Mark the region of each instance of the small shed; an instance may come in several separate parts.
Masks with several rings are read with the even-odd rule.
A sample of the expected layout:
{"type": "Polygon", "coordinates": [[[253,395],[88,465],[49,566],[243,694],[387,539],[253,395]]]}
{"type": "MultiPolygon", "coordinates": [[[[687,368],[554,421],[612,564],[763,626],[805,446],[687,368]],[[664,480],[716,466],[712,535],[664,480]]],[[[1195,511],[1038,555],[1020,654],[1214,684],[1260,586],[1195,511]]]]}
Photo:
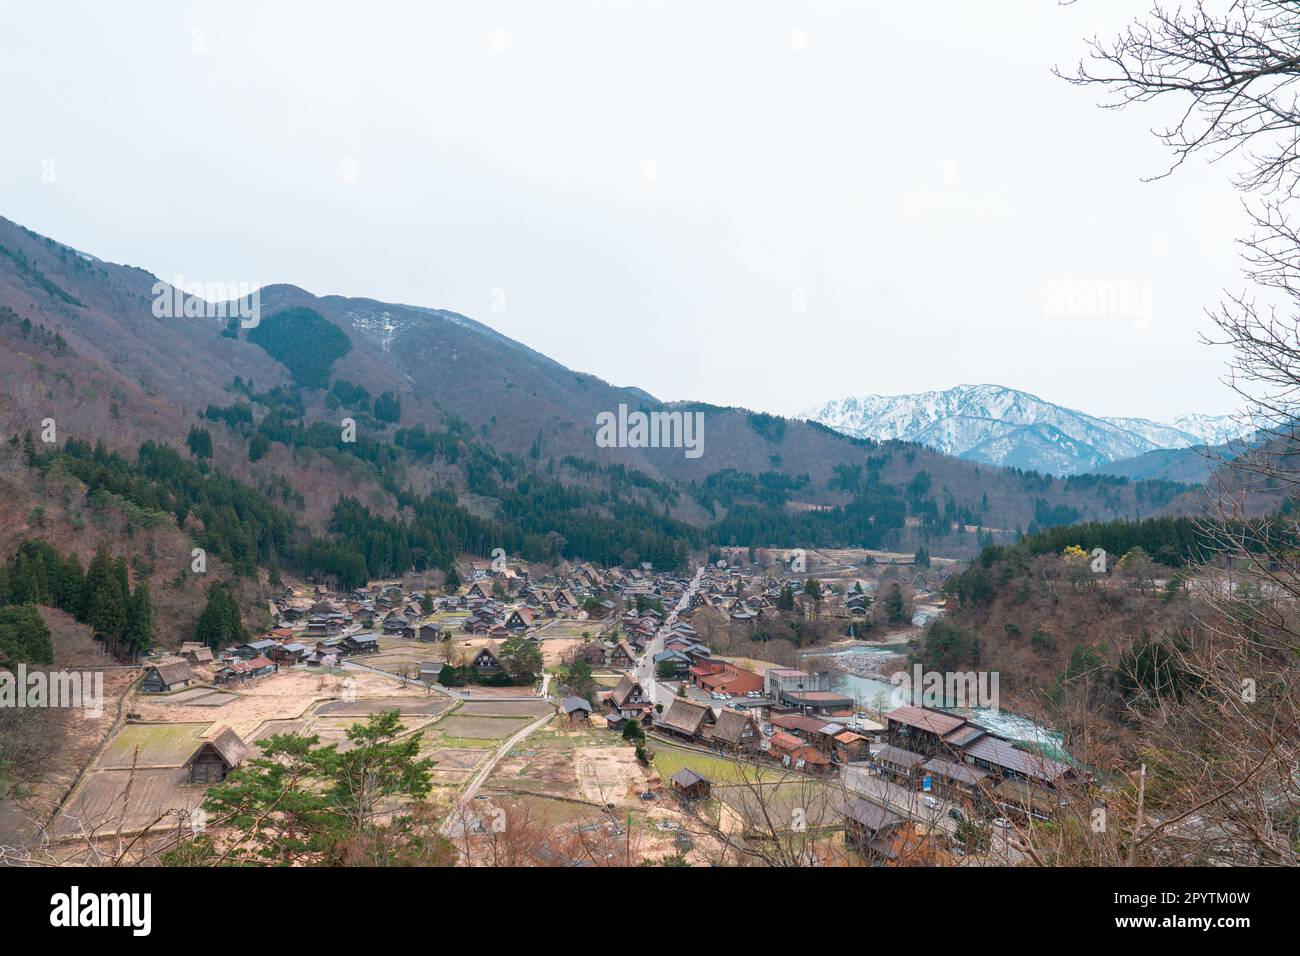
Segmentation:
{"type": "Polygon", "coordinates": [[[588,723],[592,710],[591,704],[586,700],[580,697],[570,696],[563,699],[562,706],[570,724],[588,723]]]}
{"type": "Polygon", "coordinates": [[[688,768],[684,768],[671,776],[672,789],[683,798],[689,800],[706,798],[710,795],[711,786],[708,780],[688,768]]]}
{"type": "Polygon", "coordinates": [[[189,771],[188,777],[189,783],[206,785],[223,781],[229,773],[240,765],[248,754],[248,746],[233,730],[226,728],[221,734],[210,740],[205,740],[185,764],[189,771]]]}
{"type": "Polygon", "coordinates": [[[211,648],[200,642],[184,642],[177,653],[186,659],[191,665],[211,663],[215,660],[211,648]]]}

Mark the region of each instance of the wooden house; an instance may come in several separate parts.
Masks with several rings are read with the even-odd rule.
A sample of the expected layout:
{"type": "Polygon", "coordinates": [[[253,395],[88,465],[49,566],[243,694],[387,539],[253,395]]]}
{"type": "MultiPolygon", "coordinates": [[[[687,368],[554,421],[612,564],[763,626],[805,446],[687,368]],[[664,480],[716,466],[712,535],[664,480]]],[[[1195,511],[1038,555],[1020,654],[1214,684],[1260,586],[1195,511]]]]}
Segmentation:
{"type": "Polygon", "coordinates": [[[264,656],[272,647],[276,646],[276,642],[268,639],[262,639],[241,645],[233,650],[233,655],[245,660],[249,660],[260,656],[264,656]]]}
{"type": "Polygon", "coordinates": [[[656,723],[656,729],[666,734],[686,740],[696,740],[700,738],[707,727],[711,727],[716,721],[712,709],[704,704],[699,704],[683,697],[676,697],[656,723]]]}
{"type": "Polygon", "coordinates": [[[178,652],[184,658],[192,665],[207,664],[214,662],[214,656],[210,647],[200,642],[183,642],[178,652]]]}
{"type": "Polygon", "coordinates": [[[378,653],[380,649],[379,638],[375,635],[354,634],[346,637],[338,644],[339,652],[344,656],[352,656],[378,653]]]}
{"type": "Polygon", "coordinates": [[[189,662],[183,660],[149,666],[141,685],[141,692],[153,694],[170,692],[190,686],[195,679],[189,662]]]}
{"type": "Polygon", "coordinates": [[[634,666],[636,657],[635,652],[626,640],[620,640],[610,651],[607,661],[608,665],[616,669],[629,669],[634,666]]]}
{"type": "Polygon", "coordinates": [[[500,648],[495,642],[491,642],[478,650],[472,660],[471,665],[481,675],[492,675],[504,672],[499,656],[500,648]]]}
{"type": "Polygon", "coordinates": [[[918,785],[920,767],[924,764],[927,758],[922,755],[890,745],[886,745],[875,756],[875,763],[882,777],[890,779],[894,782],[914,789],[918,785]]]}
{"type": "Polygon", "coordinates": [[[271,647],[266,656],[277,664],[292,666],[304,661],[312,653],[307,646],[297,641],[271,647]]]}
{"type": "Polygon", "coordinates": [[[758,751],[762,737],[756,722],[752,715],[726,707],[717,717],[714,726],[706,732],[706,738],[710,744],[724,750],[743,753],[750,753],[758,751]]]}
{"type": "Polygon", "coordinates": [[[645,722],[653,710],[650,700],[639,682],[631,673],[623,675],[619,683],[607,698],[609,708],[623,717],[630,719],[635,719],[645,722]]]}
{"type": "Polygon", "coordinates": [[[922,765],[920,773],[923,783],[927,778],[930,782],[930,789],[944,799],[969,809],[985,803],[984,794],[997,780],[989,771],[971,764],[935,757],[928,760],[922,765]]]}
{"type": "Polygon", "coordinates": [[[533,625],[534,617],[532,610],[522,606],[510,613],[505,622],[505,630],[515,633],[521,633],[533,625]]]}
{"type": "Polygon", "coordinates": [[[859,798],[850,798],[846,804],[844,813],[845,837],[846,846],[870,856],[870,846],[874,841],[881,840],[904,822],[903,817],[874,802],[859,798]]]}
{"type": "Polygon", "coordinates": [[[223,685],[240,684],[265,676],[276,673],[279,667],[268,658],[258,657],[247,661],[235,661],[217,670],[215,677],[216,682],[223,685]]]}

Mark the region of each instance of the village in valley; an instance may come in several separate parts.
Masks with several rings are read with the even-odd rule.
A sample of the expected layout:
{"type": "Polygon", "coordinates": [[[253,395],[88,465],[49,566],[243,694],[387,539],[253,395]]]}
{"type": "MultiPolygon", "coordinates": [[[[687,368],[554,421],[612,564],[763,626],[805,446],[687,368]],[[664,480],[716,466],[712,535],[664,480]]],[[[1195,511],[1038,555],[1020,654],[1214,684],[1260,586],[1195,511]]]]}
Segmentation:
{"type": "Polygon", "coordinates": [[[918,705],[891,692],[888,675],[905,664],[906,642],[939,608],[939,587],[952,566],[941,559],[852,551],[804,553],[723,549],[689,575],[585,563],[545,569],[503,559],[461,559],[454,582],[383,581],[344,594],[306,584],[285,584],[268,609],[274,625],[245,644],[216,649],[191,641],[119,674],[94,731],[98,742],[49,810],[41,850],[54,859],[100,862],[116,853],[147,855],[203,832],[219,842],[224,835],[203,807],[208,787],[230,779],[278,735],[300,734],[346,751],[355,744],[349,729],[384,712],[398,714],[397,739],[419,739],[419,757],[431,759],[429,804],[460,865],[1005,864],[1019,862],[1024,829],[1051,818],[1061,790],[1081,778],[1075,767],[958,712],[918,705]],[[804,621],[814,646],[770,637],[804,621]]]}

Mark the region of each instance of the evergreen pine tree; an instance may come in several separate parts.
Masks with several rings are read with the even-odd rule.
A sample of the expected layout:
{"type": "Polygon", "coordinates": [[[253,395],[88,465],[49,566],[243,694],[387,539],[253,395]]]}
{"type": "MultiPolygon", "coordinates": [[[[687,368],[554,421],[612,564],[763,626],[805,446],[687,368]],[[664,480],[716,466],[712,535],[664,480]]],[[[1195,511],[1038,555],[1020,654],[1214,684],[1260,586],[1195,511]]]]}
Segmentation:
{"type": "Polygon", "coordinates": [[[90,625],[97,639],[115,646],[121,641],[127,621],[127,613],[116,581],[111,578],[102,579],[92,596],[88,610],[86,623],[90,625]]]}
{"type": "Polygon", "coordinates": [[[35,587],[34,603],[46,606],[51,605],[51,592],[48,573],[42,556],[38,554],[31,563],[35,587]]]}
{"type": "Polygon", "coordinates": [[[112,561],[106,549],[101,545],[97,550],[91,562],[83,583],[82,596],[82,613],[80,619],[88,623],[95,595],[101,584],[108,583],[116,585],[116,581],[113,574],[112,561]]]}
{"type": "Polygon", "coordinates": [[[128,650],[133,656],[137,656],[152,645],[152,610],[147,583],[141,580],[137,586],[127,610],[127,619],[125,641],[128,650]]]}
{"type": "Polygon", "coordinates": [[[12,604],[23,604],[35,601],[38,585],[30,563],[25,553],[20,550],[13,560],[10,579],[11,599],[12,604]]]}

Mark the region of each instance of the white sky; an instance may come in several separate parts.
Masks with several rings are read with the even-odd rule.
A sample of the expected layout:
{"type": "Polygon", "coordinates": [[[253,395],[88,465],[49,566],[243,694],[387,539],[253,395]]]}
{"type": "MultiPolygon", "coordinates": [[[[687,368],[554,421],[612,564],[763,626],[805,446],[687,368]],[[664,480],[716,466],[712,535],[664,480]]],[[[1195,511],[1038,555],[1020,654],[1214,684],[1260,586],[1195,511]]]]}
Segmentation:
{"type": "Polygon", "coordinates": [[[1161,416],[1232,411],[1221,350],[1197,343],[1223,287],[1242,286],[1233,241],[1245,225],[1226,167],[1189,166],[1170,179],[1143,184],[1169,161],[1148,131],[1158,114],[1097,110],[1100,91],[1070,87],[1049,72],[1084,55],[1083,36],[1113,34],[1145,6],[1126,0],[871,2],[533,0],[463,3],[6,3],[0,10],[0,214],[100,257],[195,281],[291,282],[312,291],[455,309],[578,369],[670,399],[690,398],[790,414],[825,399],[993,381],[1096,414],[1161,416]],[[1110,292],[1114,312],[1087,299],[1110,292]],[[493,311],[494,290],[504,290],[504,311],[493,311]]]}

